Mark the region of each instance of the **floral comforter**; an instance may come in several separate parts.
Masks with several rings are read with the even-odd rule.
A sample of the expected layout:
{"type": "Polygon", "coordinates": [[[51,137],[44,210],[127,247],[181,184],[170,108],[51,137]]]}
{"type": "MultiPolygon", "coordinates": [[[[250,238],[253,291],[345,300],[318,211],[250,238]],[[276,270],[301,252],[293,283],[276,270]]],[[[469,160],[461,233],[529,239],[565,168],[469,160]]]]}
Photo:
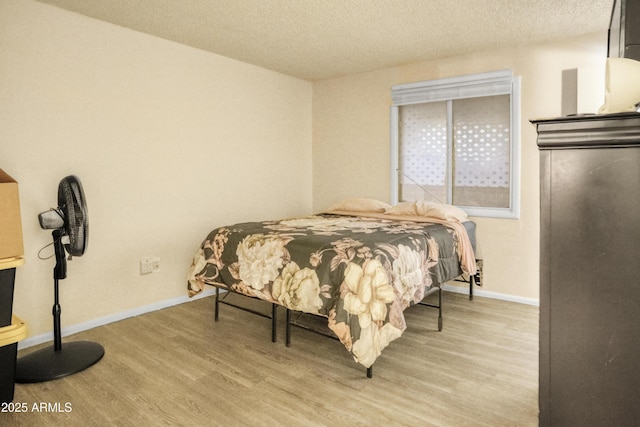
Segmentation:
{"type": "Polygon", "coordinates": [[[401,336],[406,327],[403,311],[408,307],[421,301],[431,286],[438,286],[462,274],[460,247],[468,245],[467,234],[445,223],[432,223],[327,214],[307,217],[272,221],[242,223],[215,229],[208,235],[195,255],[189,275],[188,292],[192,296],[202,291],[205,284],[224,287],[237,292],[281,305],[293,310],[325,316],[329,327],[338,337],[357,362],[368,368],[391,341],[401,336]]]}

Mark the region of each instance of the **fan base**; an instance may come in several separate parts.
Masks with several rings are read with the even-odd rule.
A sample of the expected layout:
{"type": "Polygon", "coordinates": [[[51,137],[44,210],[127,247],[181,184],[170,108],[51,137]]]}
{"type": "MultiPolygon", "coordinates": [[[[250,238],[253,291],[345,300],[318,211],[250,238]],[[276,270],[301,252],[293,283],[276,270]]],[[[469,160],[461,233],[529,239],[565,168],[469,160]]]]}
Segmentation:
{"type": "Polygon", "coordinates": [[[55,351],[54,346],[49,347],[39,350],[17,359],[16,364],[16,371],[15,382],[20,383],[36,383],[48,381],[65,377],[81,371],[97,363],[104,356],[104,349],[100,344],[87,341],[75,341],[77,342],[63,343],[61,346],[61,350],[55,351]]]}

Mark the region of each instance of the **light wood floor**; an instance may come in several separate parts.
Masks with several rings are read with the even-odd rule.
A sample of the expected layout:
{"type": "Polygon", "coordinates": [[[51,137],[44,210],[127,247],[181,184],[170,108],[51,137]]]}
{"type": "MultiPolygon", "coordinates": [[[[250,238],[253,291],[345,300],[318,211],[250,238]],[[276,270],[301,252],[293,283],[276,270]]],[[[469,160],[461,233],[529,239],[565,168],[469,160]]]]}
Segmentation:
{"type": "Polygon", "coordinates": [[[14,403],[27,403],[28,413],[0,414],[0,425],[32,426],[91,425],[153,426],[162,425],[202,426],[513,426],[538,426],[538,307],[477,297],[471,302],[463,294],[445,293],[444,331],[438,333],[436,310],[418,305],[406,311],[408,327],[404,335],[386,348],[374,366],[372,379],[366,378],[365,369],[350,358],[341,343],[298,328],[293,328],[292,347],[286,348],[284,342],[284,313],[278,313],[281,320],[277,344],[270,341],[270,320],[227,306],[221,306],[220,322],[213,322],[213,298],[206,298],[111,324],[65,338],[63,342],[78,340],[97,341],[105,347],[106,354],[98,364],[74,376],[39,384],[16,384],[14,403]],[[32,405],[42,403],[71,403],[71,412],[41,413],[32,411],[32,405]]]}

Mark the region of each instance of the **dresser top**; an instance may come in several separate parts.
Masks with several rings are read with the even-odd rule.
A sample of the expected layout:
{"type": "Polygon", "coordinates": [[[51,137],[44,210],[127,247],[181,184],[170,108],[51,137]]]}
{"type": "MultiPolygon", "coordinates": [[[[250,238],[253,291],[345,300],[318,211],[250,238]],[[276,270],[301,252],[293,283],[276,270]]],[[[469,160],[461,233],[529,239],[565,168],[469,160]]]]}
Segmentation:
{"type": "Polygon", "coordinates": [[[530,121],[536,126],[538,134],[538,147],[542,149],[588,148],[609,147],[619,147],[640,146],[640,112],[629,112],[627,113],[582,115],[578,116],[568,116],[556,118],[534,120],[530,121]]]}

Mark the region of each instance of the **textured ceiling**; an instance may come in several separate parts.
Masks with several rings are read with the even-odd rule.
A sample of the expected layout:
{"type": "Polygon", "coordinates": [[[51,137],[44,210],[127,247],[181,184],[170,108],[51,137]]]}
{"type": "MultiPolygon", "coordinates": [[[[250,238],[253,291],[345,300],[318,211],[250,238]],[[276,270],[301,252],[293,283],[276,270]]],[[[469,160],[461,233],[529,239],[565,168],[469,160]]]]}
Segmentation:
{"type": "Polygon", "coordinates": [[[558,39],[607,30],[614,0],[38,0],[87,16],[307,80],[314,81],[476,51],[558,39]]]}

